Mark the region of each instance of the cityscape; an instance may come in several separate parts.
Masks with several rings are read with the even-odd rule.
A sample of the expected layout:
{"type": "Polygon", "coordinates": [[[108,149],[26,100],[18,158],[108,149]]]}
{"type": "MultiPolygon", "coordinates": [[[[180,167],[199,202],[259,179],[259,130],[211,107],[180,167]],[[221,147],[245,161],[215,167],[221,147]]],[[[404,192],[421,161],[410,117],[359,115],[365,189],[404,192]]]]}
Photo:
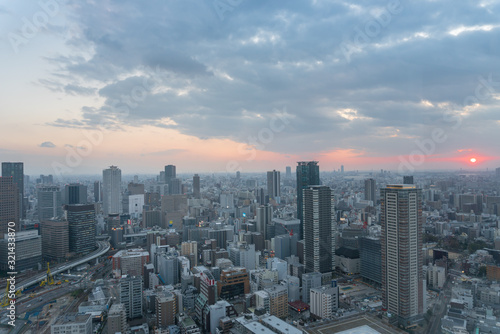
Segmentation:
{"type": "Polygon", "coordinates": [[[500,0],[383,0],[361,1],[337,0],[270,1],[254,0],[104,0],[39,0],[0,2],[1,62],[0,209],[0,334],[398,334],[500,334],[500,0]]]}
{"type": "Polygon", "coordinates": [[[120,166],[110,166],[102,170],[102,177],[79,177],[64,183],[58,182],[53,175],[25,176],[23,162],[3,162],[0,180],[0,271],[7,279],[2,281],[2,330],[23,333],[274,333],[496,333],[500,308],[500,232],[498,219],[500,204],[500,167],[493,171],[420,172],[403,176],[387,170],[372,172],[350,171],[343,166],[334,171],[322,171],[320,161],[300,161],[295,165],[263,173],[185,174],[174,165],[167,165],[155,176],[122,174],[120,166]]]}

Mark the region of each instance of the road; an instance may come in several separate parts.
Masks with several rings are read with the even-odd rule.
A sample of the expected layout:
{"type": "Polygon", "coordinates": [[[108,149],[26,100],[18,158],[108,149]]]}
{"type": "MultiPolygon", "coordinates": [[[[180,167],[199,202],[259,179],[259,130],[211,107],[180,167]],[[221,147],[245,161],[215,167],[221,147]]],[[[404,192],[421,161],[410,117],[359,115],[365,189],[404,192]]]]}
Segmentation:
{"type": "MultiPolygon", "coordinates": [[[[111,248],[108,242],[98,241],[97,244],[98,248],[93,252],[80,259],[51,268],[52,275],[55,275],[87,262],[103,255],[111,248]]],[[[46,273],[41,273],[31,278],[24,280],[20,282],[16,282],[16,288],[21,289],[21,290],[25,288],[40,282],[46,278],[46,273]]],[[[2,291],[0,295],[0,300],[2,300],[5,294],[5,291],[2,291]]]]}
{"type": "Polygon", "coordinates": [[[450,300],[451,296],[451,291],[452,283],[450,282],[452,279],[449,275],[440,294],[439,295],[438,299],[435,303],[432,312],[433,314],[430,319],[428,324],[428,328],[426,333],[430,334],[439,333],[441,325],[441,320],[445,314],[447,310],[447,306],[450,300]]]}

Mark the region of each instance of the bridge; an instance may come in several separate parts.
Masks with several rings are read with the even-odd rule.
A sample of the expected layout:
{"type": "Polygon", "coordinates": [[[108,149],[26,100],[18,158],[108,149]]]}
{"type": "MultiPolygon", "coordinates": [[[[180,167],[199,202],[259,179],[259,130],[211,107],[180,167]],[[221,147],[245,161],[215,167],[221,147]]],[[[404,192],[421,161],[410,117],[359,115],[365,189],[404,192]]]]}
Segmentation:
{"type": "MultiPolygon", "coordinates": [[[[65,263],[53,268],[51,266],[51,274],[55,275],[68,270],[74,267],[78,266],[103,255],[107,253],[110,248],[109,243],[104,241],[99,241],[95,244],[99,247],[94,251],[90,253],[79,259],[66,263],[65,263]]],[[[43,272],[21,282],[16,281],[16,290],[21,290],[21,291],[25,288],[29,287],[40,282],[46,278],[47,274],[43,272]]],[[[5,290],[0,295],[0,300],[4,298],[5,290]]]]}

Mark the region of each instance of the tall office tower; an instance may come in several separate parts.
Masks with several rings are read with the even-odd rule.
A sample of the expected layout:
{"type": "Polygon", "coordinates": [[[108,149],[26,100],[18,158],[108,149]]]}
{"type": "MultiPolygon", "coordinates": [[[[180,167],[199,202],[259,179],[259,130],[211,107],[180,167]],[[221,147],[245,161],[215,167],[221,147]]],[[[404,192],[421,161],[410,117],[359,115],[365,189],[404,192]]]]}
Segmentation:
{"type": "Polygon", "coordinates": [[[169,184],[170,180],[174,178],[176,178],[176,166],[172,165],[166,165],[164,169],[165,169],[165,177],[164,175],[165,184],[169,184]]]}
{"type": "Polygon", "coordinates": [[[10,227],[14,227],[17,232],[19,229],[19,224],[20,216],[19,205],[20,205],[19,201],[20,197],[18,195],[17,185],[13,182],[13,178],[9,177],[0,177],[0,238],[3,233],[8,233],[9,222],[14,222],[15,225],[10,227]]]}
{"type": "Polygon", "coordinates": [[[38,217],[39,221],[47,220],[56,217],[61,217],[63,212],[62,211],[62,195],[59,186],[41,186],[37,189],[38,209],[38,217]]]}
{"type": "Polygon", "coordinates": [[[333,194],[330,188],[326,186],[312,186],[303,190],[304,234],[304,256],[305,254],[304,263],[307,271],[324,273],[333,271],[335,267],[335,236],[336,230],[335,207],[335,203],[333,194]]]}
{"type": "Polygon", "coordinates": [[[124,305],[126,312],[128,318],[130,319],[142,316],[142,277],[129,276],[125,275],[120,280],[120,303],[124,305]]]}
{"type": "Polygon", "coordinates": [[[414,177],[412,176],[403,176],[403,184],[414,184],[414,177]]]}
{"type": "Polygon", "coordinates": [[[270,199],[274,199],[279,205],[280,201],[280,172],[275,170],[271,171],[267,171],[267,189],[268,195],[270,199]]]}
{"type": "Polygon", "coordinates": [[[500,178],[500,168],[496,168],[495,170],[495,174],[497,178],[500,178]]]}
{"type": "Polygon", "coordinates": [[[197,199],[201,198],[200,187],[200,178],[198,174],[195,174],[193,177],[193,194],[194,198],[198,198],[197,199]]]}
{"type": "Polygon", "coordinates": [[[266,206],[261,206],[257,208],[257,213],[256,217],[257,225],[257,232],[263,233],[265,241],[266,240],[270,240],[267,232],[267,226],[272,223],[273,214],[273,210],[271,206],[269,205],[264,205],[266,206]]]}
{"type": "Polygon", "coordinates": [[[67,217],[69,232],[69,238],[70,252],[74,252],[80,254],[85,254],[93,251],[96,247],[96,233],[95,212],[95,208],[93,204],[78,204],[76,205],[66,205],[65,209],[67,212],[67,217]]]}
{"type": "Polygon", "coordinates": [[[168,185],[169,189],[169,194],[172,195],[177,195],[182,194],[182,184],[181,179],[177,178],[171,178],[169,181],[168,185]]]}
{"type": "Polygon", "coordinates": [[[103,211],[105,215],[114,214],[118,214],[122,213],[121,186],[121,171],[118,167],[114,166],[110,166],[110,168],[103,170],[103,211]]]}
{"type": "Polygon", "coordinates": [[[86,204],[87,202],[87,186],[81,184],[75,183],[73,184],[65,185],[64,196],[64,204],[86,204]]]}
{"type": "Polygon", "coordinates": [[[54,184],[53,179],[53,175],[45,175],[41,174],[39,179],[36,180],[36,183],[39,184],[48,185],[52,185],[54,184]]]}
{"type": "Polygon", "coordinates": [[[341,173],[344,173],[344,167],[345,166],[341,165],[341,173]]]}
{"type": "Polygon", "coordinates": [[[69,231],[68,222],[63,220],[47,220],[41,222],[42,251],[42,255],[45,260],[61,262],[65,260],[69,252],[69,231]]]}
{"type": "Polygon", "coordinates": [[[297,218],[301,220],[300,231],[300,236],[304,237],[303,204],[303,194],[302,190],[306,188],[311,185],[319,185],[320,183],[318,161],[310,161],[308,162],[299,162],[296,169],[297,187],[297,218]]]}
{"type": "Polygon", "coordinates": [[[422,196],[421,189],[417,189],[415,185],[389,185],[381,190],[381,235],[382,283],[382,294],[383,308],[393,315],[393,319],[405,327],[420,319],[423,312],[423,275],[422,266],[423,262],[422,247],[422,196]]]}
{"type": "Polygon", "coordinates": [[[18,201],[19,219],[25,218],[26,214],[25,209],[23,206],[24,196],[24,164],[21,162],[2,162],[2,177],[11,177],[14,183],[17,187],[18,201]]]}
{"type": "Polygon", "coordinates": [[[101,181],[95,181],[94,184],[94,202],[97,203],[102,201],[102,185],[101,181]]]}
{"type": "Polygon", "coordinates": [[[292,177],[291,172],[291,168],[290,166],[286,166],[286,173],[285,175],[286,179],[291,179],[292,177]]]}
{"type": "Polygon", "coordinates": [[[260,205],[265,205],[266,203],[266,198],[263,187],[262,188],[256,189],[256,195],[257,203],[260,205]]]}
{"type": "Polygon", "coordinates": [[[365,200],[367,200],[372,201],[375,206],[376,204],[376,183],[375,179],[371,178],[365,180],[365,200]]]}
{"type": "Polygon", "coordinates": [[[376,286],[380,286],[381,282],[381,248],[380,239],[376,237],[366,236],[359,238],[360,258],[360,274],[363,279],[369,283],[376,286]]]}

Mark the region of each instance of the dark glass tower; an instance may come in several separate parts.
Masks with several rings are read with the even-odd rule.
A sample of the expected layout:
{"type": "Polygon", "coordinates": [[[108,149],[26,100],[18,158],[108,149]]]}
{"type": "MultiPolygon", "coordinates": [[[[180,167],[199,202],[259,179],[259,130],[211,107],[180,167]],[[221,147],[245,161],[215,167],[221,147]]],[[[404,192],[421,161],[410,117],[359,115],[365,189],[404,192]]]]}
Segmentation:
{"type": "Polygon", "coordinates": [[[4,233],[8,233],[9,222],[14,222],[16,226],[9,226],[14,227],[18,232],[19,228],[19,202],[17,186],[16,185],[11,177],[0,177],[0,238],[4,233]]]}
{"type": "Polygon", "coordinates": [[[296,169],[297,183],[297,218],[300,219],[300,235],[304,237],[303,228],[304,223],[303,220],[303,194],[302,190],[307,188],[311,185],[319,185],[320,183],[318,161],[310,161],[308,162],[299,162],[296,169]]]}
{"type": "Polygon", "coordinates": [[[307,272],[318,272],[323,273],[332,272],[335,267],[335,236],[336,232],[335,203],[334,197],[330,188],[326,186],[317,186],[311,186],[303,190],[304,250],[304,263],[307,272]]]}
{"type": "Polygon", "coordinates": [[[81,254],[85,254],[93,251],[96,247],[96,235],[95,212],[94,205],[92,204],[84,205],[86,204],[76,204],[74,205],[66,205],[68,226],[69,226],[69,242],[70,252],[73,252],[81,254]]]}
{"type": "Polygon", "coordinates": [[[25,218],[25,211],[23,206],[24,194],[24,166],[23,162],[2,162],[2,177],[11,177],[13,180],[13,182],[17,187],[19,206],[18,205],[19,213],[19,218],[25,218]]]}
{"type": "Polygon", "coordinates": [[[201,198],[200,189],[200,178],[198,174],[195,174],[193,177],[193,194],[194,198],[198,198],[197,199],[201,198]]]}
{"type": "Polygon", "coordinates": [[[70,184],[65,186],[65,192],[64,196],[65,196],[64,200],[65,204],[86,204],[87,202],[87,186],[80,184],[70,184]]]}

